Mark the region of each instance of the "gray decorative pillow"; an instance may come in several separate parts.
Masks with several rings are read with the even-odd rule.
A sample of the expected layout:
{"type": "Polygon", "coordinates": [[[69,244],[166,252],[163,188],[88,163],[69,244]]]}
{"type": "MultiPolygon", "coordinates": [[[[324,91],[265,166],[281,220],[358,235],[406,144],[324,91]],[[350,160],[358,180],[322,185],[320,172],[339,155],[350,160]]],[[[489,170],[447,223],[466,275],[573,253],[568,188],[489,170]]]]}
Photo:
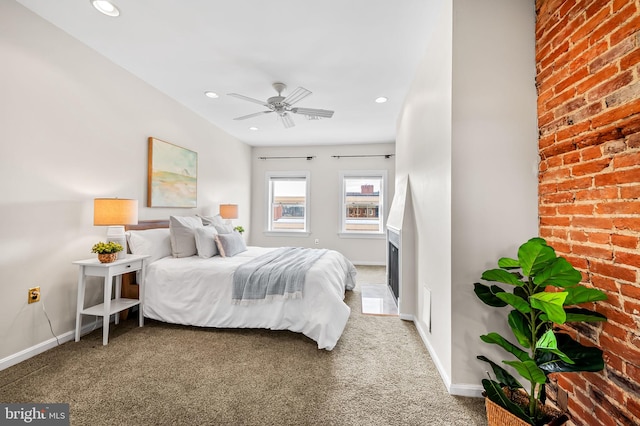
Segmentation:
{"type": "Polygon", "coordinates": [[[218,215],[212,216],[206,216],[196,215],[201,218],[202,222],[205,226],[212,225],[222,225],[225,223],[224,222],[222,218],[218,213],[218,215]]]}
{"type": "Polygon", "coordinates": [[[190,217],[170,216],[170,234],[172,253],[173,257],[179,258],[184,257],[189,257],[197,254],[197,250],[195,238],[195,229],[203,226],[201,219],[198,217],[190,217]]]}
{"type": "Polygon", "coordinates": [[[223,225],[214,224],[213,227],[215,227],[216,230],[218,234],[228,234],[234,232],[233,227],[234,226],[225,224],[223,225]]]}
{"type": "Polygon", "coordinates": [[[195,238],[197,251],[199,257],[204,258],[209,258],[214,256],[218,254],[218,251],[215,239],[215,236],[218,234],[216,230],[213,226],[203,226],[195,229],[195,238]]]}
{"type": "Polygon", "coordinates": [[[216,244],[219,252],[222,257],[231,257],[239,253],[243,252],[247,250],[247,248],[242,235],[237,232],[232,232],[225,234],[219,234],[215,236],[216,244]]]}

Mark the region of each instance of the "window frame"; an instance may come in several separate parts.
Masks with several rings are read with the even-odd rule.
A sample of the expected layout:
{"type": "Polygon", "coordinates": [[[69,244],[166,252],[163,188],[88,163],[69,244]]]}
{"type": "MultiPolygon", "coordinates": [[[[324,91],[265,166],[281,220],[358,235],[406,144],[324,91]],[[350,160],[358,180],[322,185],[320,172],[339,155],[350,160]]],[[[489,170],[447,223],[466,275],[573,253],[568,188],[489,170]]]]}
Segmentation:
{"type": "Polygon", "coordinates": [[[270,236],[308,236],[311,234],[310,229],[310,175],[309,171],[270,171],[265,173],[265,202],[266,208],[265,221],[266,219],[264,234],[270,236]],[[283,180],[292,179],[305,180],[304,229],[300,230],[294,229],[288,230],[284,229],[272,230],[272,217],[273,213],[271,204],[272,198],[272,194],[271,183],[274,178],[283,180]]]}
{"type": "Polygon", "coordinates": [[[382,239],[386,238],[386,233],[385,229],[387,205],[387,170],[352,170],[350,171],[340,171],[340,175],[339,179],[340,185],[339,216],[338,227],[339,225],[338,235],[342,238],[373,238],[382,239]],[[380,227],[380,231],[362,231],[346,230],[346,216],[345,214],[347,206],[346,199],[346,180],[352,178],[381,178],[380,195],[382,199],[379,203],[379,207],[378,211],[380,227]]]}

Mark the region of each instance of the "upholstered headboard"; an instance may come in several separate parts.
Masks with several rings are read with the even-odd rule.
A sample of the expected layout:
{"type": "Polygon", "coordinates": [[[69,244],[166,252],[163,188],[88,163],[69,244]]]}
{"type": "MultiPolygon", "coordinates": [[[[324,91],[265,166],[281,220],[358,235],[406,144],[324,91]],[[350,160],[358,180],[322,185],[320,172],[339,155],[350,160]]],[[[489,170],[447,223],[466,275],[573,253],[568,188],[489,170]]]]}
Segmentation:
{"type": "Polygon", "coordinates": [[[147,220],[143,221],[139,221],[139,223],[135,225],[125,225],[125,230],[143,230],[161,228],[169,228],[169,220],[147,220]]]}

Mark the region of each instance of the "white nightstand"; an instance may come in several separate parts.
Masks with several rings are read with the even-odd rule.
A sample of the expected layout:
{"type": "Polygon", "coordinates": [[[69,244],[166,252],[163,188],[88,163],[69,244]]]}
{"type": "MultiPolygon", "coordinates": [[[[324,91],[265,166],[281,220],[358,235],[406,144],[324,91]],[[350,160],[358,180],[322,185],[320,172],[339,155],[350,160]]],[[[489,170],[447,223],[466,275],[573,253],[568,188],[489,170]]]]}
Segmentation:
{"type": "MultiPolygon", "coordinates": [[[[100,263],[97,258],[72,262],[79,266],[78,291],[75,337],[76,342],[80,341],[81,315],[103,316],[103,345],[107,345],[108,339],[110,316],[126,309],[139,305],[139,326],[142,327],[144,321],[143,317],[144,281],[147,255],[127,255],[127,257],[110,263],[100,263]],[[85,308],[84,301],[87,276],[93,276],[104,277],[104,303],[85,308]],[[131,299],[121,298],[121,277],[124,273],[140,271],[139,288],[139,299],[131,299]],[[115,293],[115,298],[111,299],[114,277],[116,282],[115,293]]],[[[119,324],[119,315],[115,315],[115,324],[119,324]]]]}

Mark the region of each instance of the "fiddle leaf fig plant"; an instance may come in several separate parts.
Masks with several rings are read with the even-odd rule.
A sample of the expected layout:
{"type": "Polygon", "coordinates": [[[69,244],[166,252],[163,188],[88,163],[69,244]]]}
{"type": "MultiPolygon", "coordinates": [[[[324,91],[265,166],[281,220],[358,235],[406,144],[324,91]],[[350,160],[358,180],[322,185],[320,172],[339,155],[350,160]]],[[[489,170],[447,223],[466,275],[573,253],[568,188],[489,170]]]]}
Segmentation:
{"type": "Polygon", "coordinates": [[[555,251],[543,238],[533,238],[518,247],[517,259],[504,258],[498,259],[498,268],[485,271],[480,278],[493,284],[474,283],[474,291],[480,300],[492,307],[511,307],[507,320],[513,336],[508,339],[495,332],[480,336],[483,342],[499,346],[516,359],[501,361],[505,366],[509,366],[528,383],[527,389],[506,369],[482,355],[477,358],[489,364],[495,376],[495,380],[485,379],[482,382],[487,398],[534,426],[546,424],[550,419],[543,407],[546,400],[546,385],[550,373],[589,371],[594,372],[604,369],[603,352],[599,348],[582,345],[560,329],[554,328],[554,324],[607,321],[604,315],[577,305],[607,299],[606,294],[599,290],[581,285],[582,275],[565,258],[557,256],[555,251]],[[515,393],[525,396],[526,404],[519,404],[508,397],[515,393]]]}

